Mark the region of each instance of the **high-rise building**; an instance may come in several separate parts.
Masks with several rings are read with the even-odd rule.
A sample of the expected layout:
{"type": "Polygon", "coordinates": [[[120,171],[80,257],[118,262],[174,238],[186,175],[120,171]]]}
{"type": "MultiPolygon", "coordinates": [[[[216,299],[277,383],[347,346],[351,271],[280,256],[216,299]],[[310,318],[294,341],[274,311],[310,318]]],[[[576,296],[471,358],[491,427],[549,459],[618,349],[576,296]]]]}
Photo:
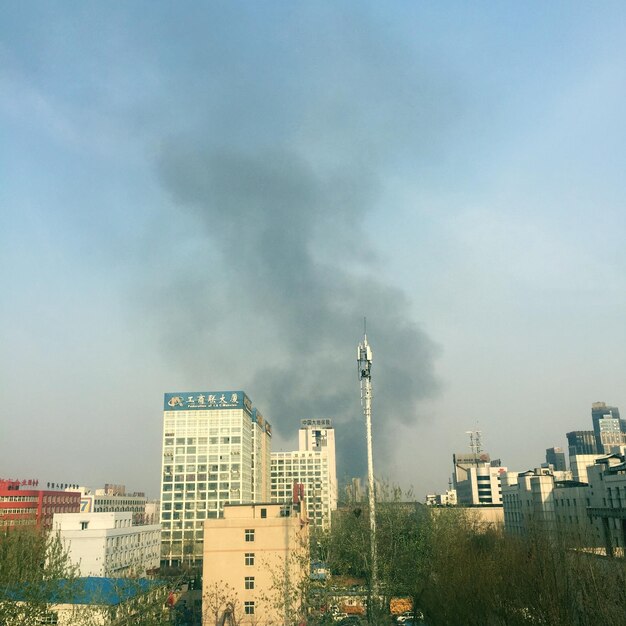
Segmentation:
{"type": "Polygon", "coordinates": [[[239,504],[269,500],[271,433],[271,425],[254,409],[248,396],[242,391],[204,391],[200,392],[166,393],[164,401],[163,457],[161,490],[162,562],[174,565],[183,562],[197,562],[202,558],[203,544],[203,524],[205,519],[218,518],[225,504],[239,504]]]}
{"type": "Polygon", "coordinates": [[[271,454],[271,497],[274,502],[284,501],[291,494],[294,482],[304,484],[307,513],[312,524],[319,527],[328,528],[331,522],[331,512],[337,508],[337,484],[334,430],[330,419],[303,419],[299,432],[299,450],[290,452],[276,452],[271,454]]]}
{"type": "Polygon", "coordinates": [[[546,450],[546,462],[548,465],[552,465],[554,470],[559,472],[563,472],[567,470],[566,459],[565,454],[561,447],[553,447],[546,450]]]}
{"type": "Polygon", "coordinates": [[[623,424],[617,407],[609,406],[604,402],[594,402],[591,409],[593,426],[597,452],[604,454],[609,454],[615,452],[620,452],[620,448],[625,442],[623,424]]]}
{"type": "Polygon", "coordinates": [[[594,431],[582,430],[565,433],[568,441],[568,456],[583,455],[589,455],[598,453],[594,431]]]}

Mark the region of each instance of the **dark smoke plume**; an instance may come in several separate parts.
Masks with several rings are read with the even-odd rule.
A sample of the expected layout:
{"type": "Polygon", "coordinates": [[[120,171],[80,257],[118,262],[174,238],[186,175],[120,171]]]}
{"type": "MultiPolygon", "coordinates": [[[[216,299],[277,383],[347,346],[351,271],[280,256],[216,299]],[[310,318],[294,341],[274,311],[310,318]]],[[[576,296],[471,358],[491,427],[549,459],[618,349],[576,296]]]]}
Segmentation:
{"type": "Polygon", "coordinates": [[[393,454],[394,425],[414,423],[418,415],[417,402],[437,389],[433,373],[434,345],[411,319],[409,303],[402,291],[373,279],[367,259],[373,253],[360,226],[375,197],[376,184],[371,172],[355,167],[328,175],[318,171],[292,151],[246,152],[202,147],[183,139],[164,145],[159,164],[159,174],[178,209],[195,229],[188,242],[189,254],[175,279],[184,286],[185,297],[170,299],[168,315],[177,322],[171,333],[172,358],[182,360],[196,374],[206,372],[206,388],[231,371],[228,388],[244,388],[285,440],[294,437],[302,417],[331,417],[336,422],[339,476],[362,475],[365,467],[364,431],[356,369],[356,345],[361,338],[363,315],[368,316],[368,335],[374,351],[374,432],[378,474],[384,472],[385,456],[393,454]],[[190,335],[197,338],[196,342],[185,341],[190,335]]]}

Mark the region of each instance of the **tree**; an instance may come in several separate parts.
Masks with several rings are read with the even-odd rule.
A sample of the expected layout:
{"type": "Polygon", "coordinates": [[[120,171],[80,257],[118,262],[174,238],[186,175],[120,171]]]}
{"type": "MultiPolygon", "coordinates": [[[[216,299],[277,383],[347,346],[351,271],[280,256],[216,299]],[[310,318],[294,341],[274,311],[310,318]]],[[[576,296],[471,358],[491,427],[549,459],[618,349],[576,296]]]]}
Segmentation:
{"type": "Polygon", "coordinates": [[[214,583],[207,588],[202,597],[203,614],[202,621],[203,626],[221,626],[228,624],[235,626],[239,624],[241,617],[241,607],[235,590],[229,585],[222,581],[214,583]]]}
{"type": "Polygon", "coordinates": [[[142,579],[130,579],[120,578],[113,583],[113,592],[125,600],[113,605],[109,604],[104,591],[101,606],[93,595],[89,596],[93,604],[88,606],[75,600],[85,597],[84,579],[80,579],[58,534],[33,527],[4,528],[0,534],[0,623],[4,626],[17,626],[46,623],[53,619],[58,605],[67,604],[74,608],[64,609],[69,623],[79,626],[100,626],[104,617],[110,626],[161,626],[169,623],[165,603],[167,586],[142,579]]]}
{"type": "Polygon", "coordinates": [[[36,623],[47,616],[49,596],[57,589],[56,581],[60,579],[72,580],[76,579],[76,569],[71,563],[58,535],[30,526],[21,527],[4,527],[0,532],[0,624],[23,623],[36,623]]]}

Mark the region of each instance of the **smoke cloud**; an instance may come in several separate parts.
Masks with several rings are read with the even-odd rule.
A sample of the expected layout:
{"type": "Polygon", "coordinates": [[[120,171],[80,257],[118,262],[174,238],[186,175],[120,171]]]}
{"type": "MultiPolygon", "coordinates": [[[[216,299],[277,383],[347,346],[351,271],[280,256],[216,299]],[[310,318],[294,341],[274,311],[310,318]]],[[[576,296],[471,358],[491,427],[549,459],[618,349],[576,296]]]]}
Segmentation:
{"type": "Polygon", "coordinates": [[[364,474],[365,466],[365,441],[356,367],[356,346],[362,335],[363,315],[368,317],[368,333],[374,352],[374,432],[378,474],[384,472],[386,456],[393,454],[394,425],[414,423],[418,416],[418,401],[437,390],[432,367],[437,348],[412,320],[409,303],[403,291],[372,278],[368,259],[375,253],[360,226],[373,205],[377,185],[371,171],[361,166],[325,173],[293,150],[251,151],[213,148],[180,138],[164,144],[158,166],[159,174],[175,205],[193,227],[188,242],[191,251],[173,281],[194,297],[169,298],[169,313],[177,323],[169,329],[170,356],[195,376],[203,371],[207,376],[204,387],[215,387],[212,381],[220,380],[229,388],[244,388],[283,439],[293,439],[301,418],[332,417],[335,423],[340,477],[364,474]],[[196,342],[184,341],[192,335],[196,342]]]}

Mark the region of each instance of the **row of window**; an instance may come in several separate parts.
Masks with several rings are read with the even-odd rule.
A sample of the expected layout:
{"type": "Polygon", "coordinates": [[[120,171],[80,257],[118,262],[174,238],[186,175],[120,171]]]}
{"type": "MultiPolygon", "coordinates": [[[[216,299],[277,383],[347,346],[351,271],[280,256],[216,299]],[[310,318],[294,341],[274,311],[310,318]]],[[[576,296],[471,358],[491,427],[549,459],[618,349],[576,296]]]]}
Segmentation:
{"type": "Polygon", "coordinates": [[[0,502],[38,502],[38,497],[36,496],[0,496],[0,502]]]}

